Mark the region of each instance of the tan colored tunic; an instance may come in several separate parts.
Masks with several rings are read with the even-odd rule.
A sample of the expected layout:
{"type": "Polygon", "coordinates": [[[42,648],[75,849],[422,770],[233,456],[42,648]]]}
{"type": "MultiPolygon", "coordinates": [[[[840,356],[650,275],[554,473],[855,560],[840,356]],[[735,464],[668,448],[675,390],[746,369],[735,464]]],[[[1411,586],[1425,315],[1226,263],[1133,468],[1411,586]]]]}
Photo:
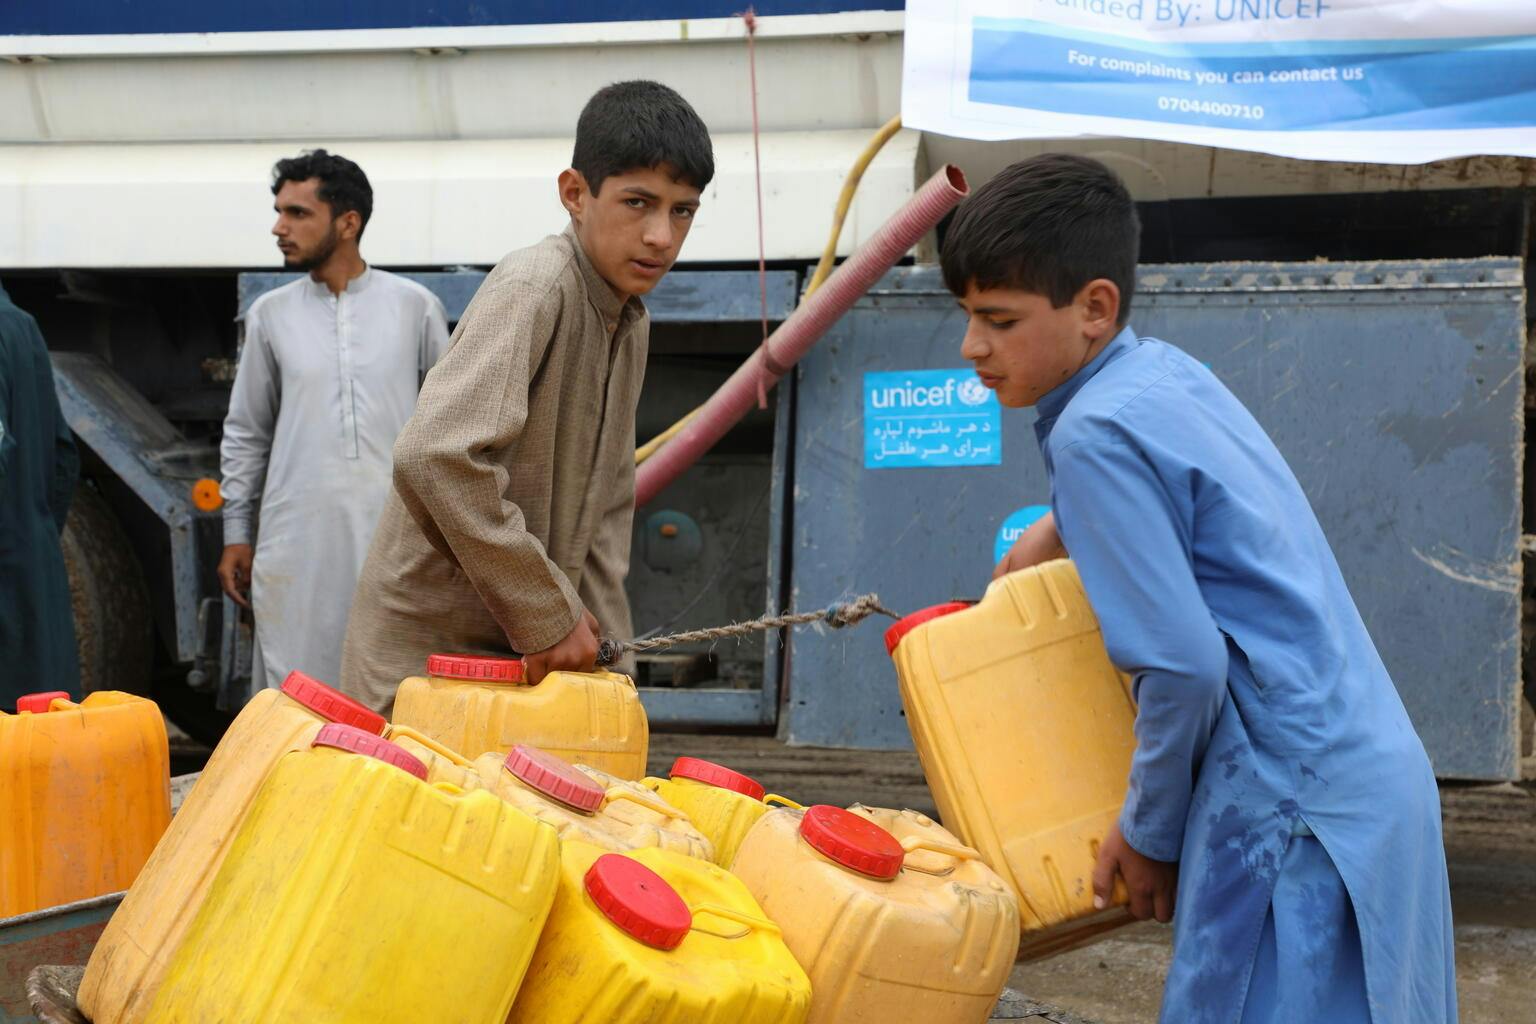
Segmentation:
{"type": "Polygon", "coordinates": [[[387,709],[401,679],[421,672],[429,653],[534,653],[558,643],[574,627],[585,605],[608,634],[626,637],[633,633],[624,582],[628,567],[634,502],[635,413],[648,349],[649,318],[638,297],[623,304],[595,270],[571,230],[509,255],[487,276],[455,330],[449,349],[424,381],[416,411],[394,445],[393,485],[358,584],[343,652],[341,689],[372,707],[387,709]]]}

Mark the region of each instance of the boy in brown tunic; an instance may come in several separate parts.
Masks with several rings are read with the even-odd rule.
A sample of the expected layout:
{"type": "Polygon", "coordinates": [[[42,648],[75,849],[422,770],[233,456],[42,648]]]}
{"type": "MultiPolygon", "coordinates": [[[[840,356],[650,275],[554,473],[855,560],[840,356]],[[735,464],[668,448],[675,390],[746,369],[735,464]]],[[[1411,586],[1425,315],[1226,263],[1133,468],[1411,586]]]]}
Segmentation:
{"type": "Polygon", "coordinates": [[[572,167],[559,174],[559,194],[572,219],[566,232],[509,255],[490,273],[461,319],[448,350],[425,380],[416,409],[394,446],[394,484],[358,584],[343,652],[341,689],[372,707],[388,708],[400,679],[421,672],[429,653],[521,653],[531,683],[553,670],[591,670],[600,629],[625,637],[633,631],[623,585],[628,566],[634,499],[635,412],[647,356],[649,320],[641,299],[673,265],[715,169],[708,130],[684,99],[658,82],[636,81],[606,86],[591,99],[579,117],[572,167]]]}

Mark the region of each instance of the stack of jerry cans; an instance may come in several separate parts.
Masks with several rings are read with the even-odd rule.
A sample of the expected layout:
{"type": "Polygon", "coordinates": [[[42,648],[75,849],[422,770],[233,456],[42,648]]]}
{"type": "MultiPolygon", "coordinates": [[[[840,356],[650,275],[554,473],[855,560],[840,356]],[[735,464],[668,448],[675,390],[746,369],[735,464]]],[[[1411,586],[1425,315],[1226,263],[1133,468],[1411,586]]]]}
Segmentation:
{"type": "Polygon", "coordinates": [[[80,1007],[94,1024],[140,1024],[163,979],[169,956],[181,943],[262,784],[285,753],[307,749],[321,728],[329,723],[343,723],[376,735],[385,729],[385,718],[318,681],[297,672],[289,674],[280,690],[263,689],[254,696],[226,732],[168,830],[108,924],[91,955],[78,995],[80,1007]]]}

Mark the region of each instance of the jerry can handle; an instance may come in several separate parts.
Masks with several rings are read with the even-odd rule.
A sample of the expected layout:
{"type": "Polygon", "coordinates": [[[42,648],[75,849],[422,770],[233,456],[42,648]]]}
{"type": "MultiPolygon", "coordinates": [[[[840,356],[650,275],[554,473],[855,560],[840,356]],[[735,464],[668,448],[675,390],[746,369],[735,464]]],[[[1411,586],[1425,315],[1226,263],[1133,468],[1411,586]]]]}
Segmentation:
{"type": "Polygon", "coordinates": [[[390,725],[388,731],[391,736],[400,736],[415,742],[437,755],[460,767],[472,767],[472,763],[460,754],[412,727],[400,725],[390,725]]]}
{"type": "Polygon", "coordinates": [[[782,796],[770,793],[763,797],[763,802],[771,806],[776,804],[777,805],[796,810],[804,810],[804,805],[782,796]]]}
{"type": "Polygon", "coordinates": [[[602,638],[599,642],[599,651],[595,665],[595,670],[591,675],[614,680],[621,680],[628,685],[631,690],[638,694],[638,686],[632,678],[625,673],[612,671],[612,667],[622,656],[622,651],[610,660],[604,660],[606,656],[603,644],[617,642],[602,638]]]}
{"type": "Polygon", "coordinates": [[[632,791],[628,787],[616,786],[607,790],[603,806],[605,808],[611,803],[618,801],[628,801],[670,819],[678,817],[679,811],[662,802],[658,796],[654,801],[647,799],[645,795],[632,791]]]}
{"type": "Polygon", "coordinates": [[[953,857],[964,860],[979,860],[981,856],[978,850],[962,845],[947,843],[921,836],[912,836],[899,841],[905,852],[910,853],[923,850],[953,857]]]}
{"type": "MultiPolygon", "coordinates": [[[[947,843],[921,836],[911,836],[899,841],[906,855],[919,851],[925,851],[947,856],[960,860],[980,860],[979,852],[971,848],[960,845],[947,843]]],[[[956,869],[952,866],[938,871],[930,870],[904,863],[903,869],[938,876],[948,875],[956,869]]]]}
{"type": "MultiPolygon", "coordinates": [[[[782,937],[782,930],[770,920],[749,915],[722,905],[705,903],[690,908],[695,920],[701,915],[713,916],[742,925],[749,931],[762,931],[777,937],[782,937]]],[[[695,924],[695,929],[720,938],[739,938],[747,932],[734,935],[725,935],[700,928],[695,924]]]]}
{"type": "MultiPolygon", "coordinates": [[[[83,706],[83,697],[81,702],[75,702],[66,696],[57,696],[51,698],[48,702],[47,711],[51,712],[55,710],[80,710],[83,706]]],[[[105,693],[111,693],[111,691],[105,691],[105,693]]],[[[120,703],[114,701],[110,703],[120,703]]]]}

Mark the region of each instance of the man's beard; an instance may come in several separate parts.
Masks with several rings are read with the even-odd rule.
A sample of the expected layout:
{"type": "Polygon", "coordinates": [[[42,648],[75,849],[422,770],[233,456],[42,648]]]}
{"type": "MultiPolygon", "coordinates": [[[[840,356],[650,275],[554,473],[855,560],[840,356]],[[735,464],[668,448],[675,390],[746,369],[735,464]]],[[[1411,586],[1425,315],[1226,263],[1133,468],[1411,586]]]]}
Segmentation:
{"type": "Polygon", "coordinates": [[[306,255],[284,256],[284,268],[304,272],[309,272],[322,265],[331,257],[339,241],[333,221],[324,237],[314,251],[306,255]]]}

